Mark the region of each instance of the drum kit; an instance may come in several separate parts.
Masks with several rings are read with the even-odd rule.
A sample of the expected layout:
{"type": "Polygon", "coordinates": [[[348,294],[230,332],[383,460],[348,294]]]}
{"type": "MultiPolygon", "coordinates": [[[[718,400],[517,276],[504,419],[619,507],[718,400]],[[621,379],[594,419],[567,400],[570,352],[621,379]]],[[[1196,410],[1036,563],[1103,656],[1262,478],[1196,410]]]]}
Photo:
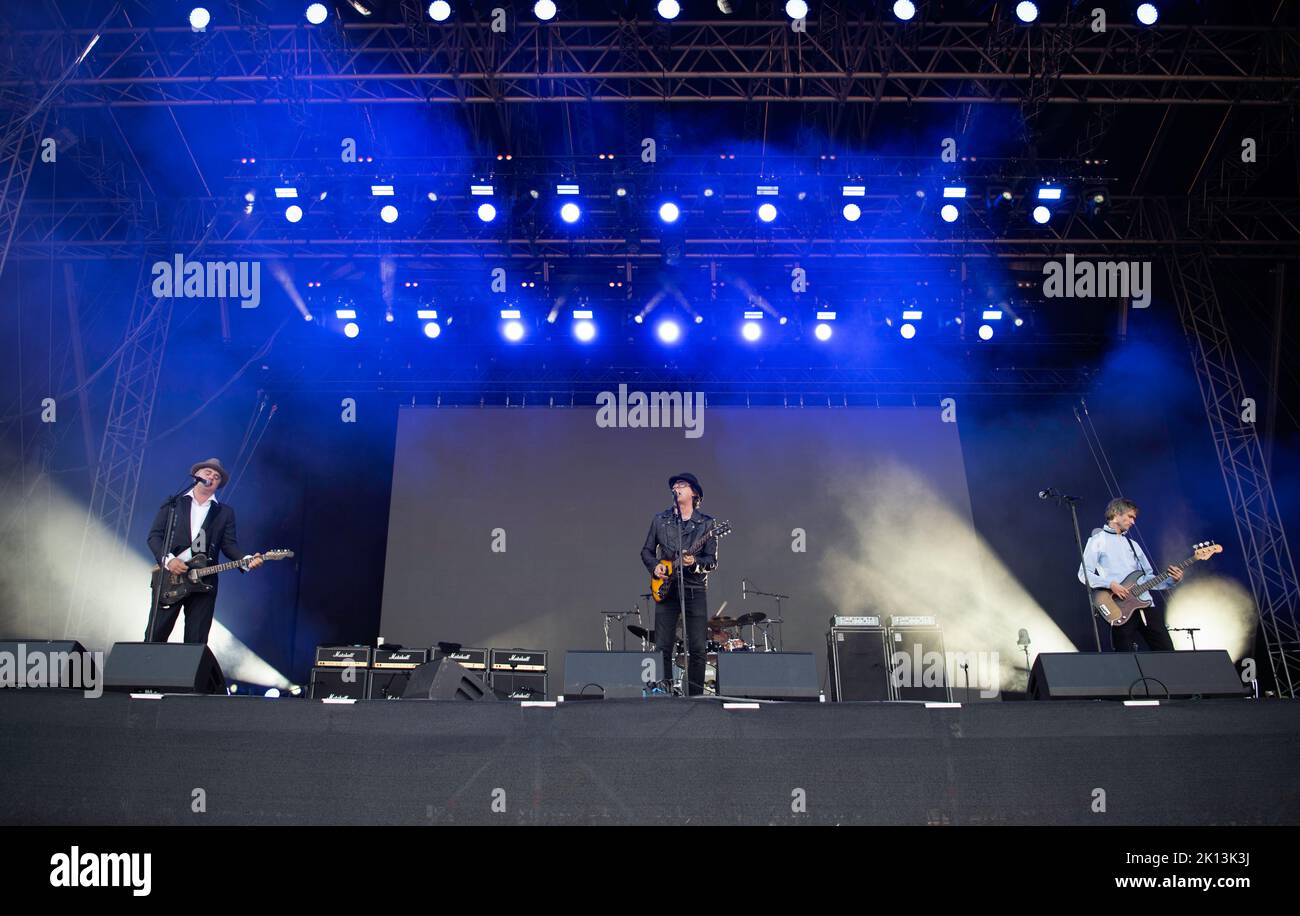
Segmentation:
{"type": "MultiPolygon", "coordinates": [[[[706,671],[704,693],[717,694],[717,664],[720,653],[743,652],[773,652],[769,627],[783,621],[778,617],[770,617],[760,612],[745,614],[737,618],[717,616],[707,619],[706,671]],[[749,628],[749,640],[743,639],[742,630],[749,628]]],[[[674,650],[673,690],[680,695],[687,665],[687,654],[682,635],[682,622],[678,620],[674,650]]],[[[630,624],[626,630],[641,640],[643,650],[650,651],[654,646],[655,631],[630,624]]]]}

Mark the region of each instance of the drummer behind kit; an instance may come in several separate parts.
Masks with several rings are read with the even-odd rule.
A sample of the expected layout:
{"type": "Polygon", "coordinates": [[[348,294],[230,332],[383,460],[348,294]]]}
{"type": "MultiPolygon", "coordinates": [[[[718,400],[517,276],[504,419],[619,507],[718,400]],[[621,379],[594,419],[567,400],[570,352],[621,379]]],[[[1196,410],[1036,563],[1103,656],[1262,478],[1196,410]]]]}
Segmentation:
{"type": "MultiPolygon", "coordinates": [[[[725,601],[716,615],[708,620],[708,634],[704,694],[717,694],[717,665],[719,653],[773,651],[767,631],[768,625],[774,621],[761,612],[749,613],[736,618],[720,616],[727,605],[725,601]],[[760,627],[762,631],[762,648],[754,644],[757,640],[756,632],[760,627]],[[750,643],[744,639],[741,631],[746,627],[750,628],[750,643]]],[[[679,619],[676,634],[674,652],[674,689],[679,689],[686,666],[687,656],[682,637],[682,627],[679,619]]],[[[654,647],[654,632],[641,626],[629,625],[627,630],[642,641],[642,648],[648,650],[654,647]]]]}

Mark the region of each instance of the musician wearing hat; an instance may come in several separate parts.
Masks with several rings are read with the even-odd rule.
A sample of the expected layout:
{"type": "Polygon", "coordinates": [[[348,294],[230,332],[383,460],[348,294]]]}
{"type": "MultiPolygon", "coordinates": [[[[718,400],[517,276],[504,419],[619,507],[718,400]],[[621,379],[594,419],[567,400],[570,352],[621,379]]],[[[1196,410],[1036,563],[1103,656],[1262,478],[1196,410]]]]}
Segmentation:
{"type": "MultiPolygon", "coordinates": [[[[202,554],[215,563],[222,553],[229,559],[241,561],[240,572],[263,564],[261,555],[241,555],[237,543],[235,513],[231,507],[218,502],[215,492],[229,482],[229,476],[219,459],[213,458],[193,464],[189,472],[197,484],[176,502],[176,515],[171,544],[164,544],[168,520],[169,502],[164,502],[155,518],[148,537],[150,551],[163,567],[175,574],[185,573],[196,554],[202,554]]],[[[212,585],[211,591],[192,593],[174,605],[159,608],[152,633],[146,632],[145,641],[168,641],[181,609],[185,611],[184,638],[185,643],[206,643],[213,621],[219,573],[206,578],[212,585]]]]}
{"type": "Polygon", "coordinates": [[[717,566],[717,539],[706,538],[696,554],[681,554],[681,550],[694,546],[708,531],[714,519],[698,510],[703,497],[702,486],[693,474],[683,473],[669,478],[669,487],[673,497],[673,506],[654,516],[642,551],[642,560],[647,570],[656,578],[669,579],[674,589],[671,596],[656,605],[655,643],[662,654],[665,680],[671,677],[677,622],[681,608],[681,598],[675,590],[678,577],[677,562],[680,554],[681,571],[685,587],[685,625],[688,653],[687,675],[690,695],[703,694],[707,659],[707,574],[717,566]],[[680,543],[677,523],[680,517],[680,543]]]}

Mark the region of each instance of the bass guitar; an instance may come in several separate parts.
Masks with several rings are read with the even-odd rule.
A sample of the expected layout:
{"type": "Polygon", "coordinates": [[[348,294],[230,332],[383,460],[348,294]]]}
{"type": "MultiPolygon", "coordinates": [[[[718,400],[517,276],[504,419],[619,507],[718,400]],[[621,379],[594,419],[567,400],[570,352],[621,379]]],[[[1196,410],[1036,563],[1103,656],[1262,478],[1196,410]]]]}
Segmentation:
{"type": "MultiPolygon", "coordinates": [[[[1104,620],[1114,626],[1126,624],[1137,611],[1152,606],[1153,600],[1146,595],[1150,590],[1171,578],[1171,574],[1167,571],[1144,582],[1138,582],[1146,573],[1141,570],[1134,570],[1120,584],[1130,592],[1130,598],[1119,598],[1107,588],[1093,589],[1093,604],[1096,611],[1104,620]]],[[[1223,547],[1217,543],[1205,542],[1194,546],[1192,555],[1176,566],[1182,571],[1196,562],[1206,560],[1210,557],[1223,551],[1223,547]]]]}

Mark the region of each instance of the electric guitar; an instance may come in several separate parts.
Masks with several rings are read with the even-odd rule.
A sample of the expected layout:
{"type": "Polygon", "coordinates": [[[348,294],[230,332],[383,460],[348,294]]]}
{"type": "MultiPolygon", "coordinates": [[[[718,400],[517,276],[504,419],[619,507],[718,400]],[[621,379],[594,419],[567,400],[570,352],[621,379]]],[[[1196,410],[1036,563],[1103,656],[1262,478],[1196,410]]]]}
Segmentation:
{"type": "Polygon", "coordinates": [[[732,527],[727,521],[715,521],[687,550],[670,559],[663,559],[658,562],[667,568],[667,575],[663,578],[651,577],[651,593],[655,602],[660,603],[670,597],[675,587],[674,572],[680,557],[685,554],[696,556],[710,538],[721,538],[731,533],[732,527]]]}
{"type": "MultiPolygon", "coordinates": [[[[1152,606],[1153,600],[1145,594],[1172,577],[1168,572],[1138,584],[1138,580],[1147,573],[1139,569],[1129,574],[1120,584],[1130,591],[1130,598],[1118,598],[1108,588],[1093,589],[1093,604],[1096,611],[1104,620],[1114,626],[1126,624],[1137,611],[1152,606]]],[[[1186,569],[1196,562],[1206,560],[1224,550],[1218,543],[1204,542],[1193,547],[1193,555],[1176,565],[1179,570],[1186,569]]]]}
{"type": "MultiPolygon", "coordinates": [[[[159,607],[169,607],[182,602],[189,594],[212,591],[213,585],[202,580],[206,577],[244,565],[244,560],[237,560],[217,565],[208,565],[210,561],[205,554],[195,554],[188,563],[189,568],[183,573],[177,574],[160,567],[154,567],[151,585],[153,589],[161,589],[159,607]]],[[[254,555],[264,560],[279,560],[294,557],[292,550],[277,549],[254,555]]]]}

